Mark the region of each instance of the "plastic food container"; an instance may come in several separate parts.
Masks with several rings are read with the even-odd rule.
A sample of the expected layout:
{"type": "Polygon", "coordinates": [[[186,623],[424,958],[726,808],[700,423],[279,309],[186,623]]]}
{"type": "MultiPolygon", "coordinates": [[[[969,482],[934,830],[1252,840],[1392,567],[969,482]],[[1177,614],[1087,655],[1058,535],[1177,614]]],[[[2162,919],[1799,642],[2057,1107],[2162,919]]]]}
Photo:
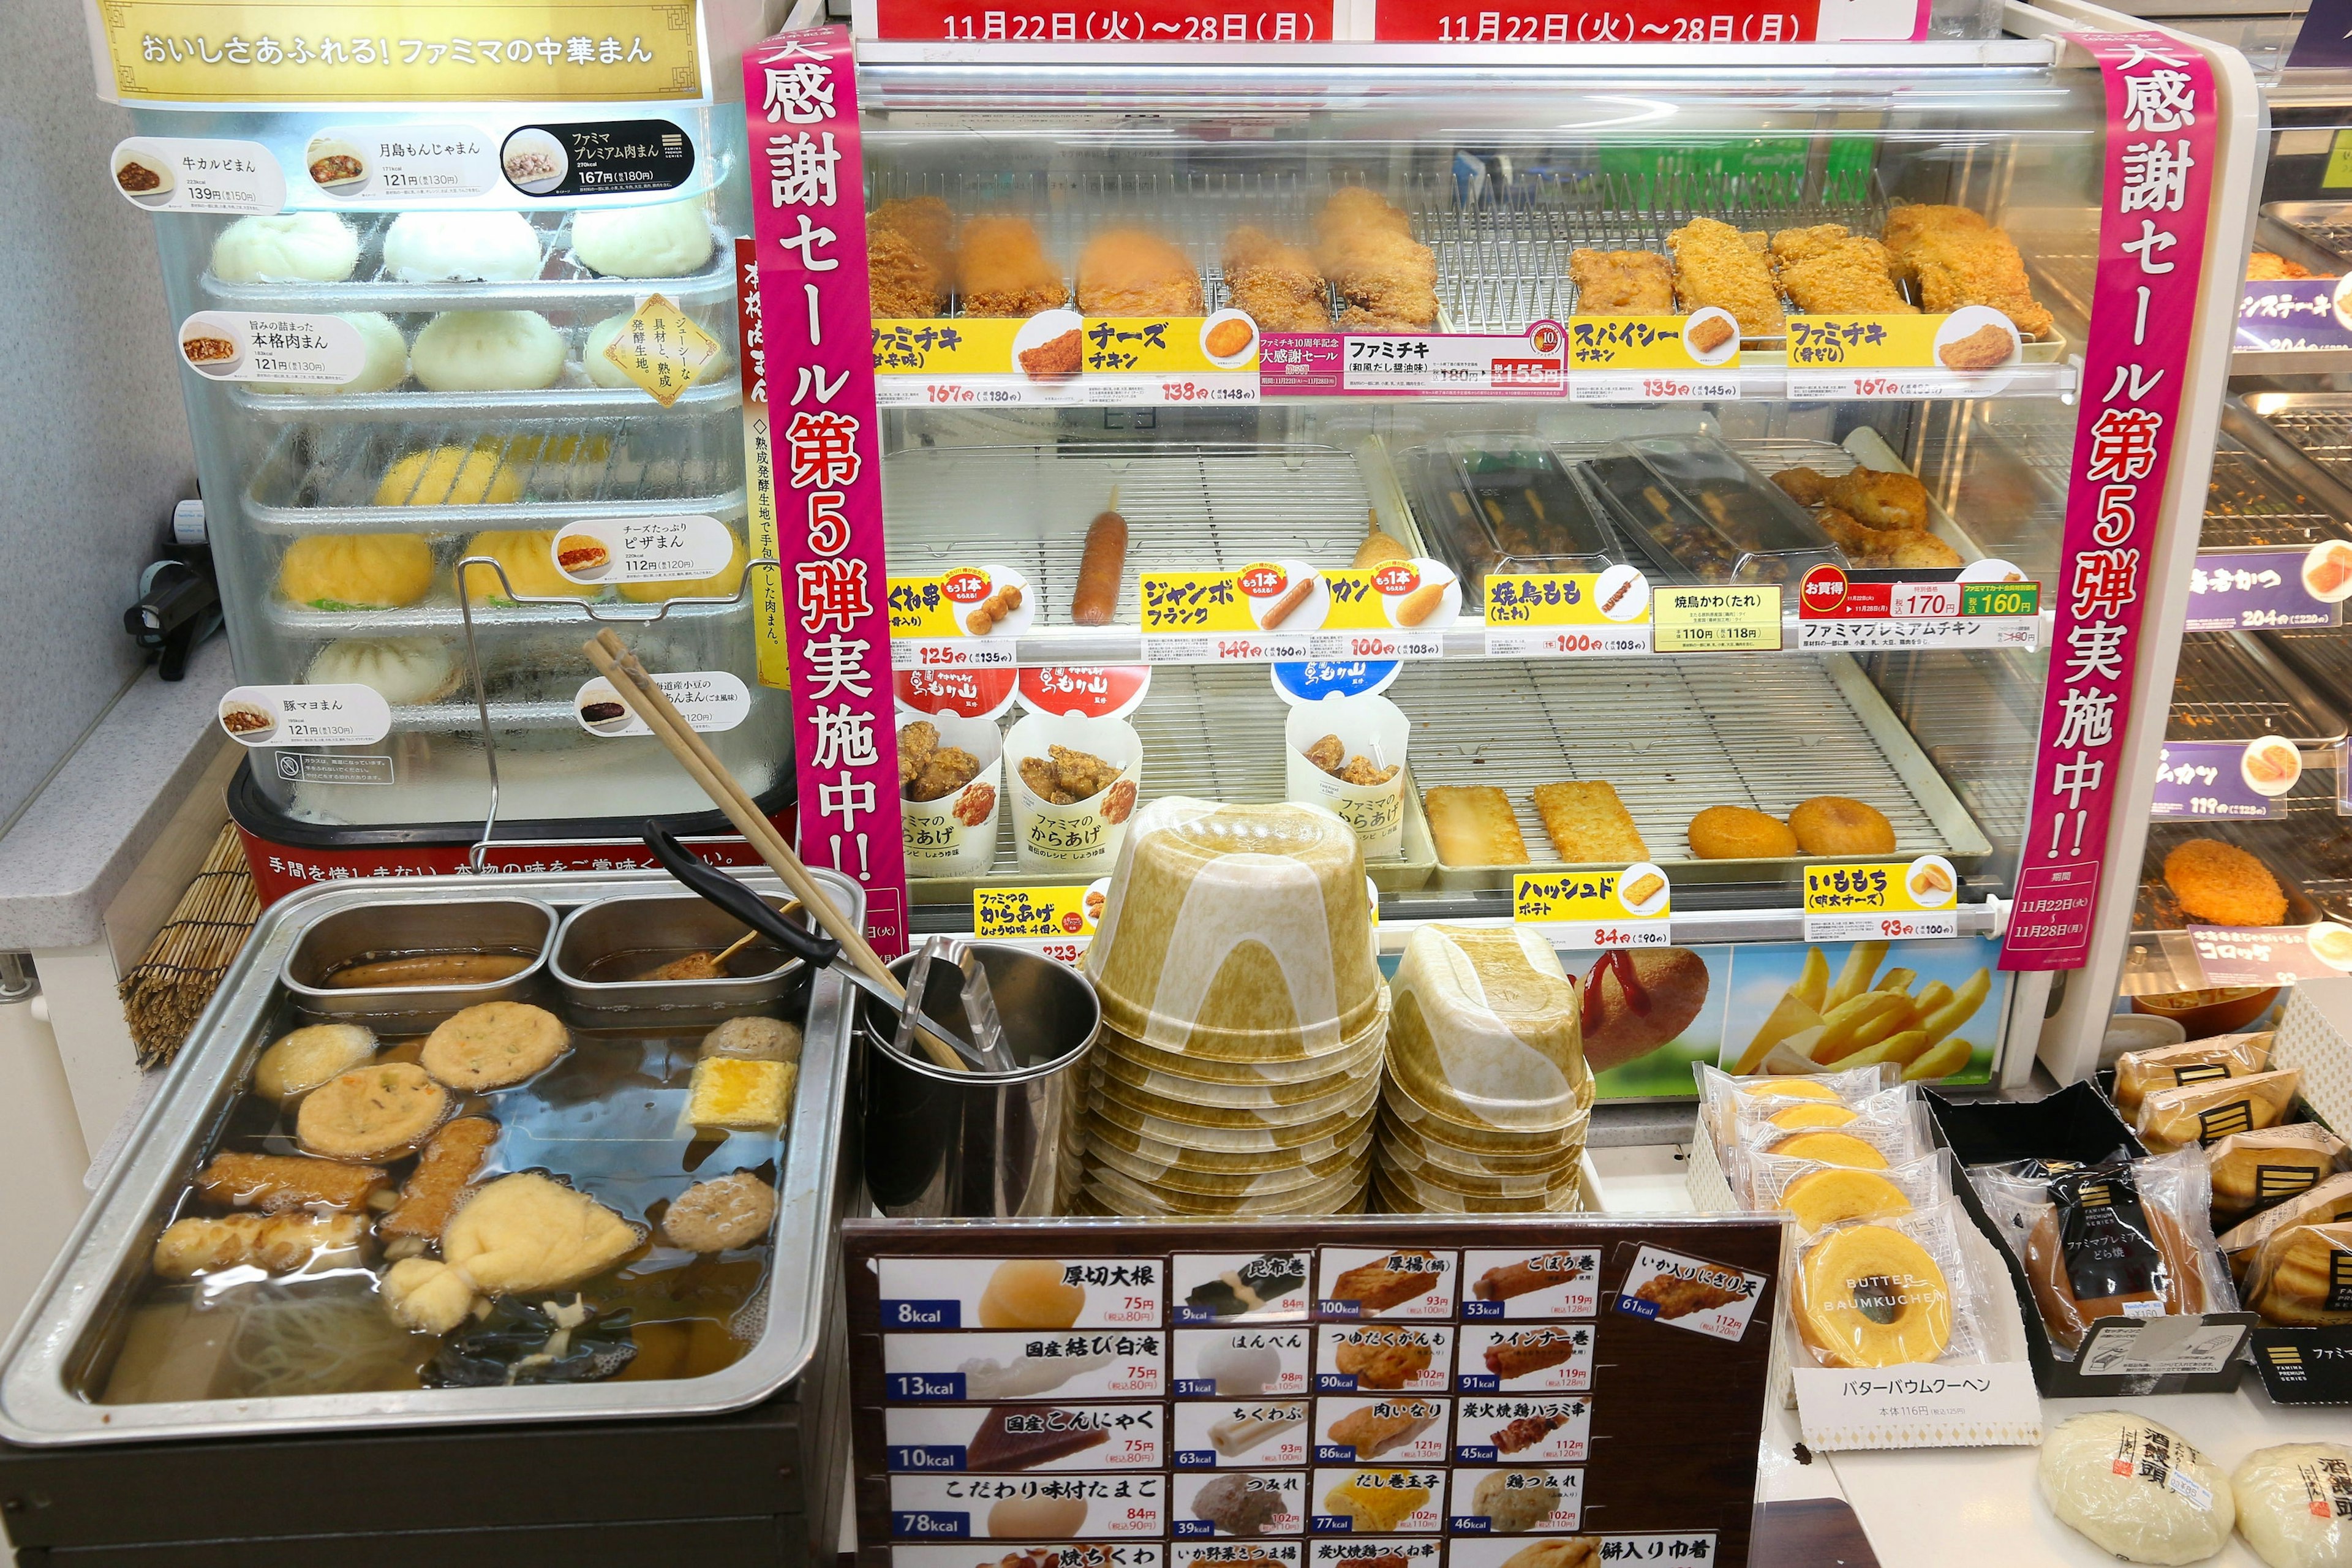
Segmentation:
{"type": "Polygon", "coordinates": [[[1380,1083],[1377,1074],[1355,1082],[1342,1082],[1337,1089],[1295,1103],[1249,1108],[1211,1104],[1178,1096],[1160,1094],[1123,1082],[1095,1063],[1090,1085],[1097,1097],[1139,1114],[1190,1129],[1263,1128],[1282,1129],[1369,1114],[1378,1101],[1380,1083]]]}
{"type": "Polygon", "coordinates": [[[1355,1040],[1344,1042],[1339,1050],[1323,1056],[1256,1063],[1223,1061],[1160,1049],[1106,1030],[1105,1039],[1111,1050],[1133,1066],[1184,1081],[1187,1086],[1276,1087],[1325,1079],[1338,1071],[1356,1072],[1380,1060],[1385,1050],[1385,1037],[1390,1014],[1388,987],[1381,988],[1381,1005],[1373,1024],[1355,1040]]]}
{"type": "Polygon", "coordinates": [[[1580,1120],[1565,1128],[1542,1133],[1475,1128],[1444,1116],[1420,1102],[1392,1076],[1385,1083],[1381,1103],[1391,1118],[1408,1127],[1426,1143],[1441,1143],[1469,1155],[1547,1153],[1555,1151],[1563,1141],[1576,1142],[1575,1134],[1585,1123],[1580,1120]]]}
{"type": "Polygon", "coordinates": [[[1003,743],[1008,785],[1012,792],[1017,861],[1022,870],[1087,878],[1102,875],[1119,858],[1136,806],[1141,782],[1142,746],[1135,731],[1123,718],[1029,714],[1015,724],[1003,743]],[[1096,757],[1120,769],[1114,781],[1083,800],[1066,805],[1053,803],[1032,788],[1019,768],[1023,759],[1048,758],[1055,745],[1096,757]]]}
{"type": "Polygon", "coordinates": [[[1095,1165],[1118,1173],[1131,1182],[1154,1189],[1207,1196],[1254,1195],[1289,1192],[1319,1184],[1369,1157],[1373,1147],[1374,1134],[1367,1131],[1340,1152],[1322,1158],[1279,1169],[1255,1173],[1210,1173],[1184,1164],[1161,1163],[1099,1140],[1090,1144],[1087,1154],[1095,1165]]]}
{"type": "Polygon", "coordinates": [[[1291,1060],[1343,1050],[1376,1020],[1381,987],[1366,900],[1362,848],[1352,827],[1329,811],[1302,805],[1236,805],[1171,795],[1143,809],[1121,853],[1087,961],[1110,1029],[1160,1049],[1223,1061],[1291,1060]]]}
{"type": "MultiPolygon", "coordinates": [[[[717,953],[745,934],[743,927],[697,895],[643,892],[583,903],[565,917],[557,934],[551,973],[572,1016],[582,1026],[594,1028],[677,1028],[715,1026],[727,1018],[781,1003],[794,985],[804,983],[805,966],[761,937],[728,960],[726,978],[709,980],[644,980],[636,976],[696,952],[717,953]]],[[[772,896],[769,901],[779,910],[791,908],[791,900],[772,896]]]]}
{"type": "Polygon", "coordinates": [[[1528,1141],[1531,1146],[1525,1152],[1471,1152],[1423,1136],[1396,1116],[1385,1098],[1377,1126],[1381,1142],[1410,1168],[1420,1168],[1411,1161],[1472,1177],[1490,1175],[1556,1175],[1561,1169],[1575,1163],[1580,1140],[1565,1132],[1556,1135],[1557,1142],[1528,1141]]]}
{"type": "Polygon", "coordinates": [[[1366,859],[1391,859],[1402,852],[1405,819],[1406,761],[1411,724],[1403,711],[1383,696],[1333,696],[1291,707],[1285,726],[1286,794],[1290,800],[1321,806],[1337,814],[1356,831],[1366,859]],[[1391,773],[1382,783],[1364,784],[1349,783],[1309,761],[1305,752],[1321,738],[1337,735],[1344,761],[1360,757],[1391,773]]]}
{"type": "Polygon", "coordinates": [[[980,764],[979,772],[964,784],[932,800],[902,799],[900,808],[908,876],[931,879],[982,876],[993,862],[1003,798],[1003,734],[994,721],[950,712],[923,716],[938,731],[940,745],[968,752],[980,764]]]}
{"type": "Polygon", "coordinates": [[[1685,582],[1796,584],[1816,564],[1846,565],[1845,558],[1805,510],[1714,437],[1696,435],[1639,438],[1615,443],[1578,466],[1579,471],[1669,581],[1685,582]]]}
{"type": "Polygon", "coordinates": [[[1605,514],[1582,481],[1548,448],[1506,437],[1470,436],[1407,455],[1404,462],[1438,554],[1465,576],[1467,595],[1482,598],[1484,578],[1492,572],[1601,573],[1620,558],[1605,514]]]}
{"type": "Polygon", "coordinates": [[[305,930],[281,963],[278,973],[293,1008],[305,1021],[362,1024],[401,1032],[428,1028],[466,1007],[488,1002],[522,999],[541,984],[561,917],[553,907],[539,900],[509,898],[481,900],[442,899],[366,904],[329,914],[305,930]],[[336,987],[331,976],[355,964],[411,956],[456,953],[528,955],[528,964],[510,977],[476,984],[400,986],[336,987]]]}
{"type": "Polygon", "coordinates": [[[1556,1196],[1560,1187],[1575,1184],[1582,1144],[1569,1145],[1565,1163],[1548,1172],[1475,1174],[1454,1170],[1428,1160],[1411,1150],[1382,1140],[1379,1156],[1381,1163],[1402,1190],[1418,1193],[1425,1187],[1457,1195],[1504,1198],[1546,1198],[1556,1196]]]}
{"type": "Polygon", "coordinates": [[[1211,1148],[1171,1142],[1165,1138],[1122,1124],[1089,1109],[1079,1127],[1089,1149],[1110,1148],[1133,1155],[1136,1159],[1186,1171],[1220,1174],[1258,1174],[1288,1171],[1301,1164],[1324,1162],[1353,1150],[1360,1141],[1372,1133],[1372,1118],[1340,1127],[1330,1133],[1282,1146],[1264,1143],[1257,1146],[1211,1148]]]}
{"type": "Polygon", "coordinates": [[[1175,1121],[1134,1108],[1099,1090],[1099,1079],[1092,1080],[1086,1108],[1101,1121],[1162,1144],[1213,1152],[1243,1153],[1283,1153],[1291,1163],[1300,1157],[1292,1152],[1349,1143],[1372,1123],[1371,1110],[1354,1114],[1338,1113],[1293,1125],[1208,1126],[1175,1121]]]}
{"type": "Polygon", "coordinates": [[[1549,942],[1519,929],[1427,925],[1412,932],[1395,977],[1389,1042],[1389,1069],[1400,1086],[1423,1106],[1478,1131],[1554,1132],[1584,1120],[1595,1091],[1581,1052],[1579,995],[1549,942]]]}
{"type": "Polygon", "coordinates": [[[1338,1058],[1345,1064],[1322,1078],[1282,1083],[1255,1085],[1199,1081],[1137,1066],[1113,1043],[1106,1042],[1097,1064],[1104,1076],[1120,1086],[1164,1099],[1185,1100],[1221,1110],[1279,1112],[1286,1109],[1309,1106],[1339,1099],[1367,1080],[1377,1080],[1381,1063],[1377,1038],[1370,1051],[1338,1058]]]}
{"type": "Polygon", "coordinates": [[[1368,1159],[1345,1167],[1339,1174],[1306,1187],[1253,1195],[1202,1196],[1133,1183],[1114,1171],[1097,1168],[1087,1175],[1085,1188],[1099,1204],[1117,1212],[1139,1215],[1249,1215],[1269,1214],[1308,1214],[1328,1212],[1349,1202],[1360,1202],[1371,1172],[1368,1159]]]}
{"type": "Polygon", "coordinates": [[[1412,1190],[1398,1182],[1391,1172],[1375,1163],[1372,1182],[1373,1192],[1384,1209],[1392,1213],[1435,1213],[1486,1214],[1580,1211],[1583,1207],[1580,1188],[1572,1181],[1553,1199],[1543,1201],[1517,1198],[1465,1197],[1432,1189],[1412,1190]]]}

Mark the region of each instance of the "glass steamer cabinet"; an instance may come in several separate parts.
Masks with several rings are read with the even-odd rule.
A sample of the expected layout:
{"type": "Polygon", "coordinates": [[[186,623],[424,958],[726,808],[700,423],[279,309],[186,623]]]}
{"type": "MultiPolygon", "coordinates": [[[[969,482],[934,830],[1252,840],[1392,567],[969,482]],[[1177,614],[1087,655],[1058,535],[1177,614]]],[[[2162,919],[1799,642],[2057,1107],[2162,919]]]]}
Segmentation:
{"type": "Polygon", "coordinates": [[[361,25],[288,38],[177,37],[137,8],[99,18],[102,92],[133,107],[137,133],[116,148],[110,170],[123,196],[153,210],[239,687],[223,705],[223,725],[250,750],[231,797],[265,899],[309,880],[443,871],[647,864],[636,826],[649,814],[690,835],[727,831],[687,775],[591,688],[579,645],[609,622],[665,677],[745,787],[789,820],[792,781],[783,694],[759,680],[753,601],[772,574],[748,572],[733,242],[748,231],[741,118],[733,106],[741,47],[780,18],[758,0],[710,0],[706,5],[621,7],[596,27],[518,33],[458,6],[410,5],[383,17],[385,37],[361,25]]]}
{"type": "Polygon", "coordinates": [[[911,35],[856,40],[910,930],[1007,935],[1071,957],[1087,942],[1125,821],[1162,796],[1334,805],[1362,837],[1388,964],[1416,921],[1537,922],[1588,990],[1587,1047],[1607,1098],[1687,1097],[1693,1065],[1841,1058],[1832,1011],[1865,996],[1907,1078],[1946,1086],[2021,1085],[2040,1053],[2063,1080],[2087,1073],[2124,942],[2174,648],[2136,630],[2178,619],[2191,554],[2223,364],[2235,261],[2260,106],[2233,52],[2158,37],[2174,66],[2080,41],[2137,24],[2086,6],[2010,7],[2000,37],[1765,47],[1338,43],[1211,51],[911,35]],[[2195,102],[2161,114],[2170,195],[2132,194],[2147,153],[2147,76],[2177,66],[2195,102]],[[1628,976],[1654,1005],[1616,1047],[1594,1048],[1591,996],[1620,996],[1628,976]],[[2069,959],[2020,941],[2020,903],[2080,921],[2069,959]],[[2169,468],[2090,440],[2156,423],[2169,468]],[[2144,254],[2166,293],[2134,335],[2131,268],[2144,254]],[[2178,411],[2124,410],[2168,368],[2178,411]],[[2164,237],[2127,252],[2148,200],[2164,237]]]}

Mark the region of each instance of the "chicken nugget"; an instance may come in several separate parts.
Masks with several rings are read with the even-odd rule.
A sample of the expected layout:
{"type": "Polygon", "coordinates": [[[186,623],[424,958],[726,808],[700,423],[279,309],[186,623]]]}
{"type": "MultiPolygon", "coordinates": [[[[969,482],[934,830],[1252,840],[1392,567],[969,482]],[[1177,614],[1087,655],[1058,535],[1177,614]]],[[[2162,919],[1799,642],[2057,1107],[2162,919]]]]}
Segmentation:
{"type": "Polygon", "coordinates": [[[1153,316],[1200,316],[1205,310],[1198,270],[1178,247],[1160,236],[1140,228],[1114,228],[1097,235],[1082,251],[1077,270],[1077,292],[1080,310],[1087,315],[1125,317],[1153,316]]]}
{"type": "Polygon", "coordinates": [[[1827,503],[1871,528],[1924,530],[1928,521],[1927,497],[1923,485],[1912,474],[1857,468],[1829,481],[1822,495],[1827,503]]]}
{"type": "Polygon", "coordinates": [[[1307,761],[1318,769],[1328,773],[1336,773],[1345,760],[1345,747],[1339,736],[1335,733],[1323,736],[1307,747],[1302,753],[1307,761]]]}
{"type": "Polygon", "coordinates": [[[1674,310],[1673,271],[1665,257],[1645,250],[1601,250],[1577,248],[1570,253],[1570,274],[1578,294],[1576,310],[1580,314],[1671,314],[1674,310]]]}
{"type": "Polygon", "coordinates": [[[912,782],[907,787],[907,797],[917,802],[935,801],[955,793],[976,777],[982,766],[975,755],[961,748],[945,745],[929,752],[912,782]]]}
{"type": "Polygon", "coordinates": [[[1820,505],[1825,498],[1831,477],[1809,467],[1794,467],[1771,475],[1774,483],[1799,504],[1809,507],[1820,505]]]}
{"type": "Polygon", "coordinates": [[[962,226],[955,269],[963,314],[975,317],[1024,318],[1067,305],[1070,293],[1060,271],[1045,255],[1034,226],[1017,216],[975,216],[962,226]]]}
{"type": "Polygon", "coordinates": [[[940,735],[936,726],[927,721],[917,721],[903,727],[897,732],[901,787],[911,785],[919,775],[927,759],[939,746],[940,735]]]}
{"type": "Polygon", "coordinates": [[[2267,927],[2279,925],[2286,917],[2287,900],[2275,877],[2262,860],[2247,851],[2216,839],[2189,839],[2169,851],[2164,862],[2162,877],[2189,920],[2221,925],[2267,927]]]}
{"type": "Polygon", "coordinates": [[[1748,235],[1715,219],[1698,218],[1668,235],[1677,299],[1686,312],[1711,306],[1722,309],[1737,320],[1745,337],[1778,336],[1784,329],[1784,320],[1778,292],[1762,248],[1762,237],[1748,235]]]}

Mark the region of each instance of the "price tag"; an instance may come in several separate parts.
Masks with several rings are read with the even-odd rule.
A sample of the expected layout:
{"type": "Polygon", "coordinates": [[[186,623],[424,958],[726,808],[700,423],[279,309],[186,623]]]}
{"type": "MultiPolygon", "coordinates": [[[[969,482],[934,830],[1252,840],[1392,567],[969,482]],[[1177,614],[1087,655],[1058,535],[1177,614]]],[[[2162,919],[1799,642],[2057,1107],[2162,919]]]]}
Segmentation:
{"type": "Polygon", "coordinates": [[[1249,404],[1259,401],[1258,335],[1252,319],[1238,310],[1223,310],[1209,317],[1085,318],[1081,327],[1081,396],[1088,403],[1249,404]]]}
{"type": "Polygon", "coordinates": [[[1003,942],[1076,964],[1092,941],[1106,891],[1107,882],[1090,884],[977,889],[973,897],[973,933],[982,940],[1003,942]]]}
{"type": "Polygon", "coordinates": [[[217,720],[229,736],[247,747],[368,745],[383,740],[391,731],[391,712],[385,699],[373,688],[356,683],[278,686],[239,686],[224,694],[216,707],[217,720]]]}
{"type": "Polygon", "coordinates": [[[1793,1375],[1801,1426],[1807,1445],[1826,1450],[1975,1445],[2021,1445],[2038,1442],[2042,1435],[2042,1409],[2029,1364],[2021,1361],[1963,1366],[1910,1363],[1852,1370],[1797,1367],[1793,1375]]]}
{"type": "Polygon", "coordinates": [[[1793,400],[1895,399],[1985,395],[2004,385],[2022,355],[2014,326],[1997,310],[1977,305],[1946,315],[1854,314],[1788,316],[1787,320],[1788,396],[1793,400]]]}
{"type": "Polygon", "coordinates": [[[2301,755],[2293,742],[2278,736],[2264,736],[2246,744],[2233,742],[2166,742],[2160,750],[2151,816],[2203,819],[2265,819],[2280,815],[2279,798],[2293,789],[2302,773],[2301,755]]]}
{"type": "Polygon", "coordinates": [[[2313,549],[2199,554],[2190,580],[2190,599],[2183,629],[2189,631],[2337,626],[2342,621],[2342,598],[2352,590],[2352,544],[2331,540],[2313,549]]]}
{"type": "Polygon", "coordinates": [[[1010,668],[1016,663],[1017,640],[1034,622],[1034,609],[1024,575],[1003,566],[958,566],[938,575],[888,578],[888,602],[892,632],[891,656],[893,669],[1010,668]]]}
{"type": "Polygon", "coordinates": [[[1559,322],[1547,321],[1532,324],[1525,336],[1452,334],[1402,335],[1348,334],[1343,338],[1342,390],[1350,393],[1441,395],[1463,395],[1559,396],[1565,386],[1564,356],[1565,331],[1559,322]]]}
{"type": "Polygon", "coordinates": [[[1454,571],[1433,559],[1386,562],[1374,568],[1326,570],[1320,574],[1329,596],[1329,607],[1319,632],[1313,637],[1314,658],[1326,660],[1432,658],[1444,654],[1444,631],[1458,618],[1463,590],[1454,571]]]}
{"type": "Polygon", "coordinates": [[[731,531],[717,519],[701,513],[652,517],[590,519],[564,525],[549,534],[551,557],[558,573],[574,583],[624,584],[659,582],[698,582],[725,572],[740,548],[731,531]]]}
{"type": "Polygon", "coordinates": [[[1887,583],[1851,581],[1841,568],[1825,563],[1808,571],[1798,597],[1800,648],[1810,651],[1848,651],[1958,647],[2036,647],[2040,642],[2039,584],[2034,583],[1931,581],[1887,583]]]}
{"type": "Polygon", "coordinates": [[[1665,586],[1656,589],[1653,644],[1656,652],[1734,652],[1777,651],[1782,647],[1781,591],[1778,584],[1740,586],[1665,586]]]}
{"type": "Polygon", "coordinates": [[[283,173],[273,153],[264,144],[249,141],[141,137],[119,142],[110,160],[116,188],[133,205],[152,210],[274,215],[284,208],[286,187],[283,173]]]}
{"type": "Polygon", "coordinates": [[[2188,926],[2193,953],[2206,987],[2289,985],[2301,979],[2332,978],[2352,971],[2352,928],[2325,921],[2305,927],[2273,928],[2188,926]]]}
{"type": "Polygon", "coordinates": [[[1804,868],[1804,939],[1808,942],[1859,940],[1904,940],[1957,936],[1958,877],[1950,863],[1940,856],[1927,856],[1911,862],[1835,862],[1810,865],[1804,868]]]}
{"type": "Polygon", "coordinates": [[[1269,561],[1250,563],[1236,571],[1139,574],[1139,591],[1145,658],[1151,664],[1307,659],[1313,657],[1313,637],[1329,611],[1331,595],[1320,574],[1304,562],[1269,561]]]}
{"type": "Polygon", "coordinates": [[[1670,945],[1671,889],[1667,876],[1654,864],[1637,863],[1620,870],[1516,874],[1514,880],[1514,922],[1542,926],[1559,944],[1570,948],[1661,947],[1670,945]]]}
{"type": "Polygon", "coordinates": [[[1578,403],[1612,403],[1737,399],[1740,394],[1738,328],[1727,312],[1712,308],[1688,316],[1575,316],[1569,322],[1569,396],[1578,403]]]}
{"type": "Polygon", "coordinates": [[[1048,312],[1061,321],[980,318],[941,319],[898,318],[874,321],[871,342],[877,406],[917,406],[1046,405],[1076,401],[1079,355],[1079,319],[1074,311],[1048,312]]]}
{"type": "Polygon", "coordinates": [[[1562,657],[1645,654],[1651,649],[1653,597],[1649,581],[1634,567],[1616,565],[1601,574],[1489,574],[1485,582],[1486,646],[1489,657],[1562,657]]]}

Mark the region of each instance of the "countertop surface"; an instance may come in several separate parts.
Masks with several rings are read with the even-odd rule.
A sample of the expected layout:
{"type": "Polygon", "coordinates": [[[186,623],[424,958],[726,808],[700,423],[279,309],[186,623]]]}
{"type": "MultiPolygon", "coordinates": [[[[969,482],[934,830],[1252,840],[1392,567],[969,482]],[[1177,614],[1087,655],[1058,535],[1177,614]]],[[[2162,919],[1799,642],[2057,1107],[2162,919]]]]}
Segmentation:
{"type": "Polygon", "coordinates": [[[215,721],[217,699],[234,684],[228,644],[216,636],[196,650],[183,681],[163,682],[149,668],[128,687],[56,771],[0,841],[0,951],[79,946],[100,940],[105,910],[226,740],[215,721]]]}

